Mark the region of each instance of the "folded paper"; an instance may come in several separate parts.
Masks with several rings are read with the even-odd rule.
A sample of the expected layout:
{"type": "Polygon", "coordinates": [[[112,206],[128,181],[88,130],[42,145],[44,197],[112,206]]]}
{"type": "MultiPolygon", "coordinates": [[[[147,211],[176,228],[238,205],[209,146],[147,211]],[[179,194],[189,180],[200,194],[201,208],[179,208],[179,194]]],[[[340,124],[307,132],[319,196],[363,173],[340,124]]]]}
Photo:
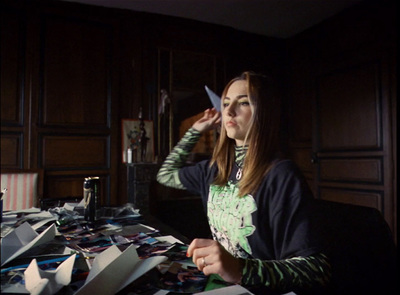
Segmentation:
{"type": "Polygon", "coordinates": [[[56,232],[56,228],[54,224],[50,226],[44,231],[40,235],[28,224],[30,223],[25,222],[17,228],[6,235],[1,241],[1,266],[2,266],[32,248],[50,241],[54,239],[56,232]]]}
{"type": "Polygon", "coordinates": [[[74,295],[91,294],[114,294],[121,290],[138,278],[159,264],[165,261],[167,258],[163,256],[158,256],[152,257],[142,260],[139,258],[134,245],[129,246],[124,252],[121,252],[116,245],[110,247],[96,257],[84,285],[74,295]]]}
{"type": "Polygon", "coordinates": [[[25,288],[29,291],[31,295],[50,295],[54,294],[60,290],[63,286],[67,286],[71,281],[71,276],[76,256],[76,254],[74,254],[58,266],[56,270],[43,271],[39,267],[35,259],[33,259],[28,267],[24,272],[25,278],[25,288]]]}
{"type": "Polygon", "coordinates": [[[216,94],[210,89],[206,86],[205,85],[205,89],[213,106],[217,111],[221,111],[221,101],[220,97],[216,94]]]}

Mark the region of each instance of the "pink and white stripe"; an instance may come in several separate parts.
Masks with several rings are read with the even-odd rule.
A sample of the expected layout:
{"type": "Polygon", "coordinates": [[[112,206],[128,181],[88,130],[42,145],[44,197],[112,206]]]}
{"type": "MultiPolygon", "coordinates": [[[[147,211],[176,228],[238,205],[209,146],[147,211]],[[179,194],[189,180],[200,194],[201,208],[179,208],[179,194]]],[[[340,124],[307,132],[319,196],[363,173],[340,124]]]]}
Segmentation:
{"type": "Polygon", "coordinates": [[[12,210],[16,210],[27,209],[32,207],[37,206],[37,193],[38,173],[6,173],[1,175],[1,191],[3,188],[7,188],[7,191],[3,197],[3,211],[12,210]]]}

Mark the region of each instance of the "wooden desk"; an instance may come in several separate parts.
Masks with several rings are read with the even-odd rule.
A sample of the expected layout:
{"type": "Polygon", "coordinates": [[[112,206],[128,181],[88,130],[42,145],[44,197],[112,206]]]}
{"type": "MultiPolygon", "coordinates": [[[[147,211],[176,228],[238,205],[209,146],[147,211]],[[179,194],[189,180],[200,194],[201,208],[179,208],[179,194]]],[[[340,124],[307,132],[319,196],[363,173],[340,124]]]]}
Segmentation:
{"type": "Polygon", "coordinates": [[[144,221],[142,222],[141,223],[157,229],[159,230],[162,235],[171,235],[178,239],[184,243],[186,244],[190,244],[191,240],[187,237],[170,226],[166,224],[157,218],[151,215],[147,215],[144,221]]]}

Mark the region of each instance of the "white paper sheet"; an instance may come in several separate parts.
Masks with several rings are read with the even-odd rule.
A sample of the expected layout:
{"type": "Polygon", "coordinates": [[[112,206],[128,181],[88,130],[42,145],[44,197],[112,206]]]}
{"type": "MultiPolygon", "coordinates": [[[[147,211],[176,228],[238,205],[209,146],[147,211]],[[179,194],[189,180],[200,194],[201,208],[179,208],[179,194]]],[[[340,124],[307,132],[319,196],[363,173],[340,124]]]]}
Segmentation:
{"type": "Polygon", "coordinates": [[[48,271],[44,271],[39,268],[37,264],[36,259],[33,259],[28,267],[24,272],[25,278],[25,288],[29,291],[31,295],[50,295],[54,294],[60,290],[64,286],[68,285],[71,281],[71,276],[76,256],[76,254],[74,254],[58,266],[56,270],[48,271]]]}
{"type": "Polygon", "coordinates": [[[161,242],[168,242],[172,244],[177,243],[184,244],[183,242],[171,235],[167,236],[165,236],[155,237],[155,239],[161,242]]]}
{"type": "Polygon", "coordinates": [[[32,226],[33,229],[36,230],[38,229],[47,223],[51,221],[57,221],[58,219],[58,218],[53,216],[53,217],[48,218],[41,220],[34,224],[32,226]]]}
{"type": "Polygon", "coordinates": [[[219,96],[217,95],[210,89],[206,86],[205,85],[205,89],[214,108],[219,112],[221,111],[221,100],[219,96]]]}
{"type": "Polygon", "coordinates": [[[14,210],[16,211],[9,211],[3,212],[3,216],[6,215],[16,214],[23,213],[27,214],[36,213],[40,213],[41,211],[41,209],[40,208],[32,207],[28,209],[14,210]]]}
{"type": "Polygon", "coordinates": [[[2,266],[25,252],[33,247],[43,244],[54,239],[56,232],[56,228],[54,223],[39,235],[32,228],[27,222],[26,222],[11,232],[6,235],[1,241],[1,266],[2,266]]]}
{"type": "Polygon", "coordinates": [[[121,252],[115,244],[97,256],[94,261],[90,272],[84,285],[74,295],[91,294],[114,294],[160,263],[165,261],[167,258],[163,256],[150,257],[150,258],[141,261],[138,256],[134,245],[129,246],[122,254],[121,252]]]}
{"type": "Polygon", "coordinates": [[[2,285],[1,288],[1,293],[5,293],[18,294],[18,295],[23,294],[30,294],[30,293],[27,289],[26,291],[25,285],[20,282],[20,283],[6,285],[2,285]]]}
{"type": "Polygon", "coordinates": [[[27,214],[29,215],[23,216],[27,219],[41,219],[54,218],[54,216],[48,211],[40,211],[42,212],[27,214]]]}
{"type": "Polygon", "coordinates": [[[70,211],[74,211],[76,207],[77,208],[82,207],[83,209],[84,205],[84,202],[82,198],[82,201],[80,203],[76,202],[70,203],[64,203],[63,208],[70,211]]]}

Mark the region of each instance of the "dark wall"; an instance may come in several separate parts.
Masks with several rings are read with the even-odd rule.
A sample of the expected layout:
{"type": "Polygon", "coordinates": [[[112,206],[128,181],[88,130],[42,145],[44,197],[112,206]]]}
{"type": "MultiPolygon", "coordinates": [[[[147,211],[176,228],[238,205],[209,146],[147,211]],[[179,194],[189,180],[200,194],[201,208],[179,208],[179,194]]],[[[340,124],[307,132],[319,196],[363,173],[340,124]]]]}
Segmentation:
{"type": "MultiPolygon", "coordinates": [[[[96,175],[101,177],[104,203],[117,205],[126,203],[126,166],[122,163],[121,118],[137,118],[141,107],[145,118],[156,122],[160,86],[164,80],[173,81],[174,68],[160,68],[160,49],[169,54],[184,52],[189,55],[206,55],[214,61],[206,71],[213,72],[212,83],[216,92],[221,92],[225,83],[240,72],[249,69],[272,74],[278,82],[283,94],[285,108],[283,137],[289,142],[291,156],[301,168],[318,198],[373,207],[383,213],[392,230],[396,233],[397,213],[396,92],[396,11],[394,1],[365,1],[288,40],[275,39],[242,32],[229,28],[184,19],[144,13],[82,5],[57,1],[39,1],[6,0],[1,2],[1,168],[14,169],[44,168],[44,196],[50,198],[81,197],[83,177],[96,175]]],[[[188,67],[186,75],[196,77],[196,68],[188,67]]],[[[167,81],[170,90],[177,86],[167,81]]],[[[156,125],[155,135],[160,131],[156,125]]]]}
{"type": "MultiPolygon", "coordinates": [[[[137,119],[141,107],[145,119],[154,121],[156,136],[158,131],[157,114],[160,85],[160,74],[164,69],[159,67],[159,49],[169,52],[181,51],[191,55],[200,54],[210,56],[215,62],[206,70],[213,73],[212,81],[214,90],[220,93],[226,80],[241,71],[253,68],[271,71],[280,70],[280,63],[284,56],[284,41],[240,32],[230,28],[177,18],[151,14],[83,5],[59,1],[1,1],[1,167],[9,169],[43,168],[45,172],[44,196],[48,198],[81,197],[83,177],[96,175],[101,177],[103,204],[122,204],[126,202],[126,166],[122,163],[121,118],[137,119]]],[[[196,77],[197,68],[187,67],[186,75],[196,77]]],[[[172,77],[174,73],[172,68],[166,72],[172,77]]]]}

